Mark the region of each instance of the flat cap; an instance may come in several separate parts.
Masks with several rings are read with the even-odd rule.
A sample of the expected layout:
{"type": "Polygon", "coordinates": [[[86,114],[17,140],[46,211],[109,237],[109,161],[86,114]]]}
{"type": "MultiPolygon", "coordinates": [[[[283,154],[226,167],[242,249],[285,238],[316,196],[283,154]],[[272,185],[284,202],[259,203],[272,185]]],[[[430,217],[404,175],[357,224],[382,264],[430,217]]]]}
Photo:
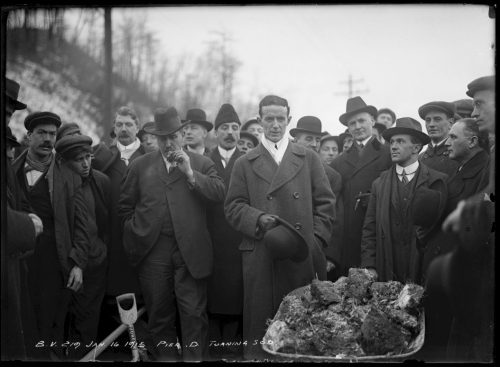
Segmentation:
{"type": "Polygon", "coordinates": [[[424,121],[427,114],[432,111],[438,111],[443,112],[449,117],[454,117],[456,110],[455,106],[453,103],[441,101],[434,101],[425,104],[421,106],[418,110],[419,115],[424,121]]]}
{"type": "Polygon", "coordinates": [[[472,99],[461,99],[453,102],[455,105],[456,109],[456,113],[462,118],[470,118],[474,108],[472,99]]]}
{"type": "Polygon", "coordinates": [[[66,123],[61,125],[57,132],[56,139],[57,140],[58,140],[67,135],[70,135],[81,134],[81,131],[79,125],[73,122],[69,122],[71,123],[66,123]]]}
{"type": "Polygon", "coordinates": [[[74,151],[78,148],[88,148],[89,152],[91,150],[92,140],[89,136],[83,135],[66,135],[56,142],[55,147],[56,152],[64,156],[66,156],[74,151]]]}
{"type": "Polygon", "coordinates": [[[24,123],[26,130],[31,131],[38,125],[43,124],[52,124],[59,128],[62,122],[60,118],[57,114],[50,112],[35,112],[30,114],[25,118],[24,123]]]}
{"type": "Polygon", "coordinates": [[[478,78],[474,80],[467,85],[468,91],[467,89],[466,93],[469,97],[473,98],[475,93],[478,91],[483,90],[495,90],[495,76],[491,75],[493,76],[486,76],[478,78]]]}

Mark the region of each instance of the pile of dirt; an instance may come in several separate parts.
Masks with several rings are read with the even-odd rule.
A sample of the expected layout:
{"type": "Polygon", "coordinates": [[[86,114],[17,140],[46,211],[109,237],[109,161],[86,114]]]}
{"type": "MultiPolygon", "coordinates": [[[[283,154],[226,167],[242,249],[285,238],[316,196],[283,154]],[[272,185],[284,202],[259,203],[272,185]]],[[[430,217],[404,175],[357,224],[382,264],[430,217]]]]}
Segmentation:
{"type": "Polygon", "coordinates": [[[341,277],[335,282],[314,280],[310,285],[296,289],[284,298],[274,318],[270,323],[265,338],[273,351],[282,353],[318,356],[334,356],[338,358],[345,358],[381,355],[396,355],[408,352],[411,343],[422,330],[419,321],[422,311],[421,303],[424,290],[421,286],[409,283],[405,285],[395,281],[383,282],[376,282],[372,274],[365,269],[350,268],[348,277],[341,277]]]}

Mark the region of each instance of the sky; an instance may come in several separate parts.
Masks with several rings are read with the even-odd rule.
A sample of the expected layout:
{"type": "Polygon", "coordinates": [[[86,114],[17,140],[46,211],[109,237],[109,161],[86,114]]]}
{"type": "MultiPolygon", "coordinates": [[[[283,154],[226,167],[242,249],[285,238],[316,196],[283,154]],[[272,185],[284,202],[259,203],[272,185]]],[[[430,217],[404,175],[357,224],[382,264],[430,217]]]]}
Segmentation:
{"type": "Polygon", "coordinates": [[[211,31],[225,31],[233,40],[230,45],[232,51],[242,64],[236,75],[238,83],[233,93],[255,101],[256,111],[260,98],[267,94],[277,94],[289,100],[292,118],[289,128],[294,127],[298,119],[305,115],[314,115],[321,119],[324,129],[335,135],[346,129],[337,118],[345,112],[347,97],[347,80],[350,74],[354,80],[360,80],[354,86],[366,103],[377,108],[388,107],[394,110],[399,117],[412,117],[422,122],[417,113],[418,107],[428,102],[437,100],[452,101],[465,98],[466,85],[475,78],[494,73],[495,20],[488,17],[488,7],[483,5],[344,5],[226,6],[209,7],[205,6],[122,8],[113,9],[113,19],[118,19],[125,13],[145,16],[147,26],[155,35],[164,51],[181,58],[184,52],[202,53],[212,36],[211,31]]]}

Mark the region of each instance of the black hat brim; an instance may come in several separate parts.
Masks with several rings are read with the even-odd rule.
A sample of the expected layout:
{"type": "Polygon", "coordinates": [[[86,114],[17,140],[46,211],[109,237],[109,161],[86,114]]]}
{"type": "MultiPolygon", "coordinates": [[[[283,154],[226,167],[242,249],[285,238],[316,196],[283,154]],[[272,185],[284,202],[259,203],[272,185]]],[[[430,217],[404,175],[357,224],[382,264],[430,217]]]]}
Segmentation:
{"type": "Polygon", "coordinates": [[[181,121],[184,126],[188,124],[197,124],[203,126],[205,129],[206,127],[207,132],[212,130],[213,128],[213,124],[207,121],[189,120],[183,120],[181,121]]]}
{"type": "Polygon", "coordinates": [[[7,139],[8,145],[9,143],[11,147],[19,147],[21,144],[14,138],[9,136],[8,138],[7,136],[7,139]]]}
{"type": "Polygon", "coordinates": [[[318,132],[305,129],[299,128],[294,128],[290,130],[290,134],[293,138],[298,133],[305,133],[314,135],[321,136],[321,132],[318,132]]]}
{"type": "Polygon", "coordinates": [[[259,145],[259,141],[257,137],[254,135],[246,131],[241,131],[240,134],[240,138],[245,138],[249,139],[253,142],[254,146],[254,147],[258,147],[256,146],[259,145]]]}
{"type": "Polygon", "coordinates": [[[10,101],[11,102],[14,109],[15,110],[22,110],[27,108],[27,105],[19,101],[13,99],[9,97],[10,101]]]}
{"type": "Polygon", "coordinates": [[[182,125],[177,128],[169,131],[161,130],[156,130],[154,126],[152,127],[148,127],[144,128],[144,132],[147,133],[158,136],[166,136],[174,133],[180,130],[185,126],[183,125],[182,125]]]}
{"type": "Polygon", "coordinates": [[[417,130],[409,128],[403,127],[394,127],[386,130],[382,133],[383,138],[387,141],[389,141],[392,136],[399,134],[405,134],[416,137],[423,145],[427,145],[430,141],[430,137],[426,134],[417,130]]]}
{"type": "Polygon", "coordinates": [[[373,106],[369,105],[360,109],[352,111],[342,114],[339,118],[339,120],[343,125],[348,126],[347,124],[350,117],[356,114],[364,112],[367,112],[375,118],[377,114],[378,110],[373,106]]]}
{"type": "Polygon", "coordinates": [[[288,222],[282,218],[278,217],[277,216],[277,221],[281,224],[288,228],[297,235],[300,239],[297,251],[296,252],[290,259],[295,262],[301,262],[305,260],[308,256],[309,254],[309,249],[306,240],[298,230],[288,222]]]}

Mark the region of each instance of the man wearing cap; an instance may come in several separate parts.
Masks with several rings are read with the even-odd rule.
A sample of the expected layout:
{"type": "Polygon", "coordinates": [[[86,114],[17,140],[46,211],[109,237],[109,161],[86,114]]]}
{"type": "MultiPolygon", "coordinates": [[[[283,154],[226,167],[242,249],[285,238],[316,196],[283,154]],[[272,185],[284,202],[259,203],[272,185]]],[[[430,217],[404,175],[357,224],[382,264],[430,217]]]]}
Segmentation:
{"type": "Polygon", "coordinates": [[[445,144],[450,129],[455,120],[455,104],[441,101],[434,101],[423,105],[418,110],[419,115],[425,122],[427,132],[431,140],[426,150],[421,154],[420,158],[421,162],[431,168],[444,173],[450,176],[455,172],[458,167],[458,163],[450,159],[448,150],[445,144]]]}
{"type": "Polygon", "coordinates": [[[158,150],[158,145],[156,136],[145,132],[145,128],[148,128],[154,126],[154,121],[149,121],[151,122],[146,122],[139,131],[138,130],[137,136],[141,142],[142,146],[143,146],[146,153],[147,153],[158,150]]]}
{"type": "MultiPolygon", "coordinates": [[[[450,310],[454,318],[451,331],[447,357],[451,360],[458,361],[489,362],[493,360],[494,337],[495,259],[495,203],[495,153],[491,154],[489,182],[488,186],[479,193],[459,203],[456,208],[445,220],[442,227],[445,232],[450,232],[457,237],[457,246],[452,252],[438,257],[430,264],[427,275],[428,302],[439,303],[444,295],[451,306],[450,310]]],[[[471,116],[476,119],[480,131],[495,134],[495,76],[486,76],[474,80],[468,84],[466,94],[474,100],[474,109],[471,116]]]]}
{"type": "MultiPolygon", "coordinates": [[[[241,131],[246,131],[253,135],[260,141],[263,135],[264,131],[262,126],[256,118],[254,118],[249,120],[242,126],[241,131]]],[[[257,146],[258,144],[254,145],[257,146]]]]}
{"type": "Polygon", "coordinates": [[[423,133],[419,121],[406,117],[396,120],[395,126],[384,131],[384,137],[390,144],[393,167],[382,173],[373,183],[363,228],[361,244],[361,267],[367,268],[378,274],[378,280],[383,282],[393,280],[405,283],[409,281],[421,284],[420,249],[426,242],[430,233],[438,224],[444,209],[447,192],[446,187],[446,175],[429,168],[418,160],[418,155],[424,145],[430,141],[429,137],[423,133]],[[429,208],[430,212],[420,216],[422,209],[429,208]]]}
{"type": "Polygon", "coordinates": [[[28,261],[31,294],[33,299],[40,337],[45,343],[41,349],[49,355],[49,350],[55,352],[61,358],[61,346],[68,303],[73,292],[77,292],[83,285],[83,271],[87,265],[89,244],[88,229],[88,211],[80,188],[81,178],[63,165],[53,153],[57,130],[61,123],[60,117],[52,112],[35,112],[26,117],[24,124],[28,132],[29,148],[15,160],[13,167],[19,184],[35,213],[42,219],[44,231],[37,239],[34,256],[28,261]],[[49,346],[50,341],[56,341],[57,345],[53,349],[49,346]]]}
{"type": "Polygon", "coordinates": [[[210,152],[205,145],[205,140],[209,131],[211,131],[213,127],[212,123],[208,122],[206,118],[206,113],[201,109],[195,108],[187,111],[186,115],[186,119],[181,121],[184,125],[184,142],[186,150],[195,153],[208,156],[210,152]]]}
{"type": "Polygon", "coordinates": [[[122,225],[118,213],[118,202],[120,194],[119,189],[128,165],[146,152],[137,135],[139,128],[139,120],[135,111],[131,107],[123,106],[116,111],[113,123],[113,131],[116,137],[116,143],[108,148],[103,142],[94,147],[94,158],[91,163],[93,168],[102,172],[108,176],[112,188],[110,196],[109,210],[111,234],[108,250],[108,267],[105,300],[103,306],[104,321],[100,325],[103,334],[107,335],[119,326],[112,316],[116,314],[116,296],[130,292],[135,293],[139,300],[140,289],[135,269],[131,266],[123,250],[123,234],[122,225]]]}
{"type": "Polygon", "coordinates": [[[136,268],[148,316],[148,333],[147,348],[155,360],[175,360],[177,351],[175,346],[177,338],[175,322],[177,305],[179,311],[182,339],[182,354],[185,361],[199,361],[205,358],[208,350],[208,322],[206,310],[207,298],[207,277],[212,273],[213,259],[213,250],[206,222],[207,204],[224,200],[224,184],[215,169],[214,164],[208,157],[182,150],[182,131],[183,126],[175,108],[159,109],[154,114],[155,125],[144,130],[157,136],[159,151],[144,155],[131,163],[121,186],[119,210],[123,223],[124,242],[123,246],[130,262],[136,268]]]}
{"type": "MultiPolygon", "coordinates": [[[[209,231],[211,235],[214,250],[213,254],[214,262],[212,274],[209,279],[208,292],[208,305],[210,329],[209,333],[210,339],[219,343],[236,342],[241,341],[241,335],[243,304],[243,284],[241,255],[238,247],[242,239],[242,235],[231,227],[225,218],[223,202],[210,206],[207,217],[209,231]]],[[[215,119],[215,129],[218,145],[209,156],[215,164],[216,172],[224,181],[226,189],[229,185],[230,177],[236,160],[243,155],[236,147],[240,132],[240,121],[236,112],[231,104],[222,104],[215,119]]],[[[224,347],[220,346],[212,349],[212,356],[219,359],[233,352],[232,357],[240,359],[242,347],[224,347]]]]}
{"type": "Polygon", "coordinates": [[[359,267],[361,260],[360,246],[361,240],[361,234],[372,183],[382,172],[391,166],[391,160],[388,146],[381,144],[373,135],[373,128],[377,111],[375,107],[366,104],[360,96],[348,99],[346,106],[346,112],[340,116],[339,121],[347,127],[354,140],[352,146],[332,161],[330,166],[335,169],[341,174],[343,187],[341,192],[344,208],[344,232],[340,255],[340,270],[342,275],[347,275],[348,269],[354,267],[359,267]]]}
{"type": "Polygon", "coordinates": [[[381,124],[385,126],[386,128],[387,129],[393,126],[394,122],[396,121],[396,117],[395,112],[388,108],[380,108],[377,113],[376,122],[381,124]]]}
{"type": "Polygon", "coordinates": [[[468,98],[466,99],[462,99],[452,102],[455,106],[456,114],[461,118],[470,118],[474,108],[473,103],[473,99],[468,98]]]}
{"type": "Polygon", "coordinates": [[[256,147],[259,143],[259,139],[254,135],[246,131],[240,131],[240,138],[238,141],[237,146],[238,150],[244,154],[256,147]]]}
{"type": "Polygon", "coordinates": [[[322,249],[327,246],[331,235],[335,200],[319,156],[310,150],[288,140],[286,130],[291,118],[287,100],[278,96],[270,95],[263,98],[259,104],[259,122],[263,125],[264,135],[259,146],[237,160],[233,169],[225,202],[225,215],[230,224],[244,236],[239,248],[242,256],[244,289],[243,314],[243,326],[244,358],[250,360],[267,358],[261,347],[260,342],[266,331],[266,321],[274,316],[284,296],[292,290],[308,284],[316,277],[323,280],[326,278],[326,261],[322,249]],[[301,240],[295,245],[290,242],[289,254],[286,246],[280,251],[272,251],[275,241],[265,242],[266,235],[276,229],[281,230],[283,221],[291,223],[291,228],[301,240]],[[317,264],[317,259],[322,259],[322,264],[317,264]],[[284,256],[275,257],[285,251],[284,256]]]}
{"type": "Polygon", "coordinates": [[[81,131],[79,125],[73,122],[69,122],[71,123],[66,123],[61,125],[58,129],[56,137],[56,141],[60,140],[63,137],[69,135],[81,135],[81,131]]]}
{"type": "Polygon", "coordinates": [[[73,135],[65,135],[56,142],[55,147],[56,151],[60,156],[63,163],[82,178],[82,192],[90,214],[88,222],[90,244],[87,267],[83,272],[85,283],[83,290],[77,293],[73,293],[70,307],[69,330],[68,340],[81,343],[81,348],[69,348],[70,359],[79,359],[84,356],[89,349],[87,346],[96,341],[101,305],[104,295],[106,285],[107,255],[107,246],[110,236],[109,231],[110,227],[108,210],[110,193],[110,182],[108,177],[103,173],[91,168],[92,139],[84,135],[77,134],[73,135]]]}
{"type": "MultiPolygon", "coordinates": [[[[303,116],[297,122],[297,127],[290,130],[290,135],[294,138],[294,142],[312,150],[316,153],[320,145],[321,138],[322,124],[320,119],[314,116],[303,116]]],[[[332,191],[335,197],[336,203],[341,190],[342,180],[340,174],[332,168],[324,163],[322,163],[332,191]]],[[[327,272],[334,269],[338,265],[339,257],[338,258],[339,243],[334,243],[331,238],[328,242],[328,247],[324,249],[327,260],[327,272]]],[[[337,226],[337,212],[331,213],[334,218],[334,228],[331,234],[338,238],[338,231],[342,229],[337,226]]],[[[337,210],[337,202],[335,207],[337,210]]],[[[321,263],[321,258],[318,262],[321,263]]]]}
{"type": "MultiPolygon", "coordinates": [[[[6,186],[6,225],[2,230],[6,236],[1,245],[1,322],[2,326],[1,343],[1,360],[7,360],[18,359],[23,360],[31,354],[29,350],[32,346],[33,342],[28,335],[30,331],[36,332],[36,323],[26,281],[27,274],[25,258],[26,254],[31,253],[35,246],[36,237],[42,233],[43,227],[42,221],[32,210],[17,182],[10,160],[8,148],[7,157],[2,154],[2,168],[5,168],[7,185],[6,186]]],[[[20,85],[9,78],[5,78],[5,88],[2,93],[5,103],[5,125],[9,123],[12,115],[15,111],[26,109],[26,105],[18,100],[20,85]]],[[[15,144],[10,127],[6,126],[7,132],[7,148],[15,144]]]]}
{"type": "Polygon", "coordinates": [[[328,133],[321,137],[320,142],[319,150],[318,151],[323,162],[328,165],[340,154],[341,150],[340,141],[339,136],[333,136],[328,133]]]}

